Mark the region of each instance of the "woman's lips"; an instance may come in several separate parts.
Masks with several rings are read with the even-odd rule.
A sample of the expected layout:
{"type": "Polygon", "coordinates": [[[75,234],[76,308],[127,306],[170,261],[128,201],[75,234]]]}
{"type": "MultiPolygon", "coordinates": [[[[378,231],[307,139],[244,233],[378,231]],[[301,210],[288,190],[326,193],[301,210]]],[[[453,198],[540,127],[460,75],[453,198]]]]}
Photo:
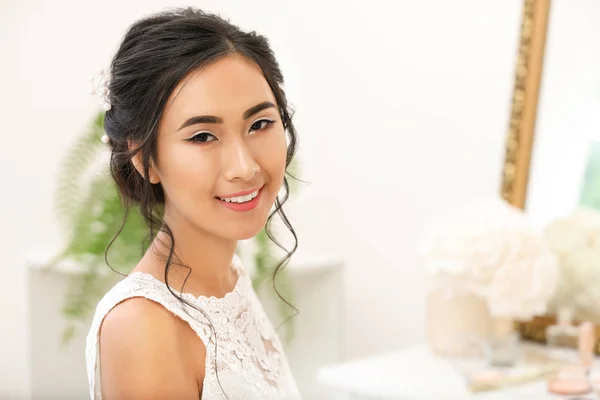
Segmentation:
{"type": "MultiPolygon", "coordinates": [[[[258,205],[262,196],[264,186],[259,189],[255,197],[247,201],[242,202],[221,200],[223,199],[217,197],[217,200],[224,206],[231,210],[238,212],[246,212],[255,209],[258,205]]],[[[237,194],[228,198],[240,196],[246,196],[251,194],[257,191],[256,189],[251,191],[237,192],[240,193],[245,193],[243,194],[237,194]]]]}

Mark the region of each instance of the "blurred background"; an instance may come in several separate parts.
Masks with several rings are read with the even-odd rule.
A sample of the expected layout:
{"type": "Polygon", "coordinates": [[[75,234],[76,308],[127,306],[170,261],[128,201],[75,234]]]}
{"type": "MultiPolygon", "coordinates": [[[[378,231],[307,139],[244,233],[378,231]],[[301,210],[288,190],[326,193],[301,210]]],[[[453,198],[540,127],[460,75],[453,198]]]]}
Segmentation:
{"type": "MultiPolygon", "coordinates": [[[[287,275],[300,316],[295,319],[293,337],[288,343],[291,364],[306,398],[327,398],[349,392],[369,398],[401,398],[402,390],[426,393],[408,382],[429,382],[435,375],[430,352],[455,357],[456,336],[432,339],[432,326],[438,334],[488,318],[504,321],[554,315],[563,304],[555,300],[558,269],[547,259],[555,257],[541,228],[585,205],[594,210],[595,165],[590,155],[598,135],[600,96],[600,5],[592,0],[534,1],[431,0],[427,1],[295,1],[279,0],[233,1],[107,0],[100,2],[65,0],[1,0],[0,5],[0,127],[4,141],[0,152],[2,288],[0,294],[0,399],[87,399],[83,340],[89,319],[77,317],[79,328],[65,344],[63,336],[70,323],[66,303],[75,277],[84,274],[76,262],[47,268],[53,255],[60,251],[67,239],[56,212],[56,199],[65,183],[61,166],[99,113],[98,102],[90,93],[90,76],[99,68],[107,66],[126,28],[139,17],[168,7],[190,5],[221,14],[242,27],[268,36],[285,74],[287,95],[296,110],[295,119],[300,141],[298,166],[302,183],[288,205],[290,218],[298,233],[300,246],[287,275]],[[511,265],[537,265],[510,281],[531,297],[503,297],[491,306],[490,290],[455,288],[441,265],[451,262],[498,266],[481,255],[475,262],[471,245],[477,237],[488,238],[486,250],[498,245],[500,255],[533,241],[526,260],[512,259],[511,265]],[[529,98],[525,111],[515,114],[519,99],[519,50],[524,44],[522,22],[536,27],[536,48],[528,46],[529,80],[541,75],[541,85],[521,88],[529,98]],[[478,297],[441,312],[430,282],[478,297]],[[507,193],[501,202],[501,190],[517,167],[517,185],[528,187],[526,208],[507,193]],[[519,134],[532,138],[535,130],[536,140],[521,139],[516,166],[507,163],[519,134]],[[511,314],[510,299],[518,305],[536,303],[526,316],[511,314]],[[399,365],[430,371],[409,380],[399,365]],[[520,118],[530,118],[523,128],[513,129],[520,118]]],[[[263,295],[275,321],[280,317],[275,300],[268,293],[263,295]]],[[[579,304],[569,303],[564,315],[577,315],[579,304]]],[[[256,243],[245,252],[250,263],[257,248],[256,243]]],[[[596,216],[588,208],[583,220],[590,222],[596,216]]],[[[450,379],[447,388],[459,387],[450,379]]]]}

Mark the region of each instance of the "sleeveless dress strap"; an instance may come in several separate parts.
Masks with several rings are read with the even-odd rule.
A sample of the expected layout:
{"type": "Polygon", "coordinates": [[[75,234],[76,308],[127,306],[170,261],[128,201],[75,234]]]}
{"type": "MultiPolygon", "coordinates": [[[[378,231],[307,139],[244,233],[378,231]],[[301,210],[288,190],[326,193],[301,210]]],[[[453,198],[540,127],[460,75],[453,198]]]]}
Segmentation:
{"type": "MultiPolygon", "coordinates": [[[[125,300],[137,297],[146,298],[159,304],[188,324],[202,340],[207,348],[212,333],[209,321],[199,321],[197,312],[193,317],[193,309],[183,303],[170,293],[166,285],[147,274],[139,273],[134,273],[120,281],[108,292],[98,304],[86,341],[86,363],[91,400],[102,400],[99,369],[99,347],[98,343],[101,326],[106,315],[116,306],[125,300]]],[[[185,299],[193,303],[195,299],[185,299]]]]}

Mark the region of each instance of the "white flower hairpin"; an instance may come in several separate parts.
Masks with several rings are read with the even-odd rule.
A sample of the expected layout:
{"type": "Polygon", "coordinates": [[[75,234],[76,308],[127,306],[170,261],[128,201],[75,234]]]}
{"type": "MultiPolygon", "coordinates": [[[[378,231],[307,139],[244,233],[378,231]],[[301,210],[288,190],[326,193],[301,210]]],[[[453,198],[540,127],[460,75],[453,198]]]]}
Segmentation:
{"type": "MultiPolygon", "coordinates": [[[[109,79],[109,75],[105,69],[99,69],[90,79],[92,87],[91,95],[97,95],[101,106],[104,111],[110,110],[112,106],[109,100],[109,85],[110,81],[109,79]]],[[[107,134],[105,133],[101,136],[101,140],[104,144],[108,144],[110,140],[107,134]]]]}
{"type": "Polygon", "coordinates": [[[111,104],[109,100],[109,84],[110,82],[109,77],[109,73],[104,69],[100,69],[90,78],[92,86],[92,94],[98,96],[101,106],[103,110],[107,111],[111,109],[111,104]]]}

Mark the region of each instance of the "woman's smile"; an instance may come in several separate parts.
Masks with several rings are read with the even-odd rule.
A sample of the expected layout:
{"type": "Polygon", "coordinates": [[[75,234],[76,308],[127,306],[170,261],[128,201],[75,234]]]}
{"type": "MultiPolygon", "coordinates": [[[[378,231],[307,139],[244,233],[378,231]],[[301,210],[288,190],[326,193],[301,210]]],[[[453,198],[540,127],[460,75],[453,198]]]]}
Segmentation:
{"type": "Polygon", "coordinates": [[[261,196],[264,186],[264,185],[257,189],[253,189],[235,193],[224,197],[218,197],[216,198],[221,204],[230,209],[234,211],[241,212],[249,211],[256,208],[260,202],[261,196]]]}

